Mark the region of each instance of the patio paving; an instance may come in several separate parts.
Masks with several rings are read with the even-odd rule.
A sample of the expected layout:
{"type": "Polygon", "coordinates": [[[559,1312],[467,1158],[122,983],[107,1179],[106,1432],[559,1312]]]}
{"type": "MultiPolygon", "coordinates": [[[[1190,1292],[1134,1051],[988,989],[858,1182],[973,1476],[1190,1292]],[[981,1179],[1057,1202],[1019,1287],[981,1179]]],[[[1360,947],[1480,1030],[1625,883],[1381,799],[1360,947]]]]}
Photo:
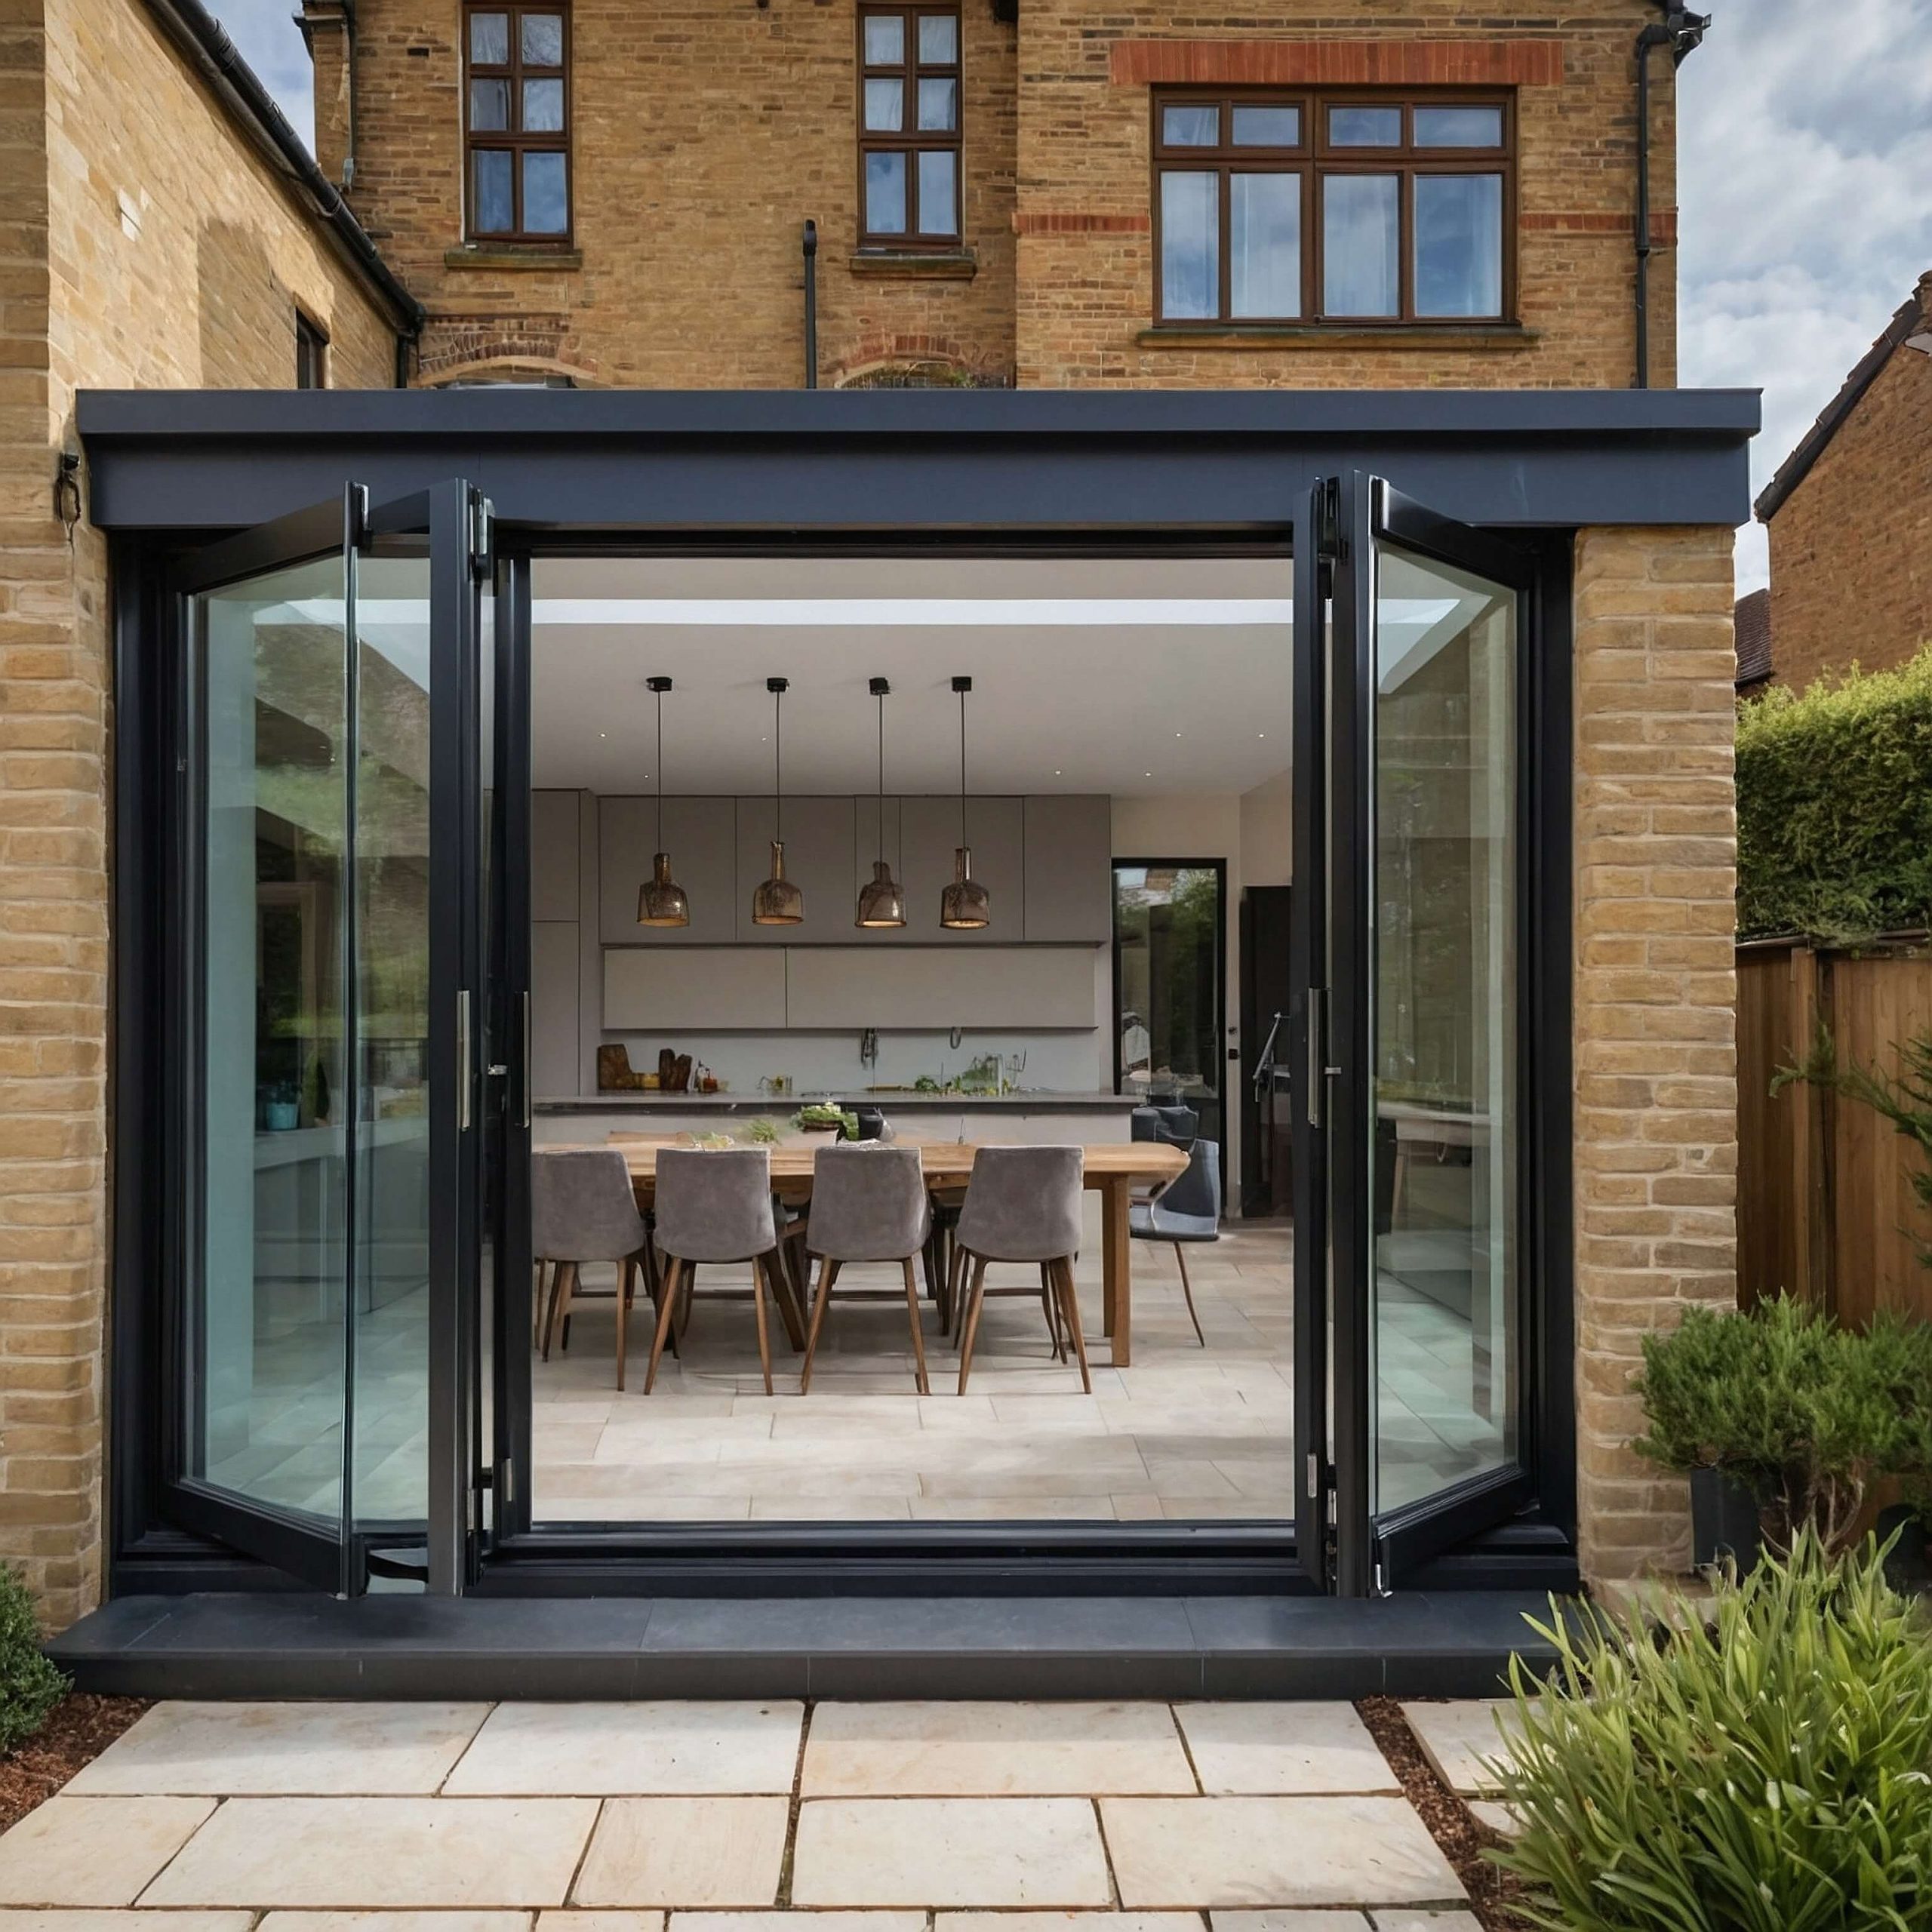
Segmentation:
{"type": "MultiPolygon", "coordinates": [[[[1352,1709],[1326,1703],[800,1703],[772,1702],[608,1704],[158,1704],[70,1785],[0,1838],[0,1932],[1201,1932],[1205,1912],[1213,1932],[1475,1932],[1462,1887],[1352,1709]]],[[[1481,1737],[1488,1706],[1416,1706],[1441,1740],[1481,1737]]]]}

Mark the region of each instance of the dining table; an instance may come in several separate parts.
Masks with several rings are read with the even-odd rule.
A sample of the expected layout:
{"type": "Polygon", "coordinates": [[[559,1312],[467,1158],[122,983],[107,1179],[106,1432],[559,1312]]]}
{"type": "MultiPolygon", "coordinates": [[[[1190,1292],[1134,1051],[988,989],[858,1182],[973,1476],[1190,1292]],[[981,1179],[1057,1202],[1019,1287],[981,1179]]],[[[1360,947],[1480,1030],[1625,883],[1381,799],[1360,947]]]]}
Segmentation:
{"type": "MultiPolygon", "coordinates": [[[[1131,1142],[1088,1145],[1084,1149],[1083,1186],[1101,1196],[1103,1331],[1112,1343],[1112,1364],[1123,1368],[1131,1363],[1132,1325],[1130,1204],[1135,1188],[1164,1188],[1184,1172],[1189,1160],[1186,1149],[1162,1142],[1131,1142]]],[[[980,1143],[957,1140],[924,1140],[902,1133],[894,1144],[917,1146],[929,1189],[967,1186],[980,1143]]],[[[612,1133],[608,1144],[623,1152],[641,1212],[650,1210],[654,1197],[656,1160],[660,1148],[691,1146],[689,1139],[620,1133],[612,1133]]],[[[800,1135],[769,1144],[774,1188],[810,1183],[821,1137],[800,1135]]]]}

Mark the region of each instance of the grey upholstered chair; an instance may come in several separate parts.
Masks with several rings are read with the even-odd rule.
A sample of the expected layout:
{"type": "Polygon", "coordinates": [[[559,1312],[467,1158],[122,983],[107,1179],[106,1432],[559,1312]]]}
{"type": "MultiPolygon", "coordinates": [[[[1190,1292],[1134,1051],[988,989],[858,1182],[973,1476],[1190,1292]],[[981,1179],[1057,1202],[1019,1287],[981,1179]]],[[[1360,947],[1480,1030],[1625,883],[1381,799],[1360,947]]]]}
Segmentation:
{"type": "Polygon", "coordinates": [[[1092,1392],[1073,1277],[1073,1263],[1081,1242],[1084,1151],[1078,1146],[982,1146],[975,1157],[956,1235],[960,1255],[971,1263],[971,1281],[961,1332],[960,1394],[964,1394],[986,1295],[1032,1294],[1032,1288],[987,1288],[985,1278],[989,1263],[1032,1263],[1041,1270],[1041,1293],[1057,1355],[1062,1354],[1057,1322],[1063,1321],[1078,1359],[1084,1390],[1092,1392]]]}
{"type": "MultiPolygon", "coordinates": [[[[773,1209],[769,1152],[764,1147],[713,1150],[665,1146],[657,1152],[654,1211],[657,1247],[668,1263],[647,1373],[645,1393],[651,1392],[665,1344],[676,1321],[689,1316],[689,1269],[697,1263],[751,1263],[757,1336],[765,1392],[773,1392],[764,1296],[768,1281],[775,1295],[789,1297],[773,1209]]],[[[786,1326],[793,1328],[795,1317],[788,1312],[786,1326]]]]}
{"type": "Polygon", "coordinates": [[[1219,1143],[1204,1137],[1194,1141],[1187,1168],[1149,1203],[1130,1206],[1130,1233],[1134,1238],[1169,1243],[1174,1247],[1188,1311],[1198,1340],[1204,1346],[1204,1337],[1195,1306],[1184,1255],[1184,1245],[1219,1240],[1221,1188],[1219,1143]]]}
{"type": "Polygon", "coordinates": [[[915,1363],[915,1383],[920,1395],[929,1392],[913,1259],[923,1253],[931,1237],[932,1216],[918,1149],[888,1145],[875,1140],[823,1147],[814,1155],[812,1202],[806,1243],[808,1253],[820,1260],[820,1274],[802,1367],[801,1393],[808,1392],[817,1348],[840,1269],[844,1263],[897,1261],[901,1264],[915,1363]]]}
{"type": "Polygon", "coordinates": [[[540,1267],[551,1268],[548,1298],[541,1315],[542,1354],[547,1361],[559,1321],[567,1324],[578,1287],[580,1263],[615,1261],[620,1264],[616,1314],[617,1386],[625,1386],[627,1326],[638,1265],[645,1261],[654,1296],[659,1293],[648,1256],[648,1233],[637,1205],[624,1155],[614,1149],[537,1149],[532,1158],[532,1251],[540,1267]]]}

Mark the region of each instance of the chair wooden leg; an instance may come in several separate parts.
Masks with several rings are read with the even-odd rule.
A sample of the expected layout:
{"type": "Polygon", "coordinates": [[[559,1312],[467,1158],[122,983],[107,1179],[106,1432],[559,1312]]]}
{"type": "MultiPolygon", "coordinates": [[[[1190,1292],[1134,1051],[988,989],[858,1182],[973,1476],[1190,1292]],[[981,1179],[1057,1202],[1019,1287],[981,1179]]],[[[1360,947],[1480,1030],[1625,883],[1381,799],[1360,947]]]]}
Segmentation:
{"type": "Polygon", "coordinates": [[[949,1263],[946,1327],[956,1344],[962,1339],[968,1266],[970,1258],[968,1251],[955,1241],[952,1246],[949,1263]]]}
{"type": "Polygon", "coordinates": [[[936,1230],[930,1232],[921,1251],[921,1260],[925,1291],[937,1307],[941,1300],[939,1283],[937,1233],[936,1230]]]}
{"type": "Polygon", "coordinates": [[[546,1325],[548,1292],[552,1276],[551,1264],[540,1258],[535,1261],[533,1300],[532,1347],[540,1348],[543,1342],[546,1325]]]}
{"type": "Polygon", "coordinates": [[[638,1262],[635,1254],[626,1257],[620,1265],[620,1276],[616,1311],[616,1353],[617,1388],[620,1393],[625,1390],[628,1318],[634,1294],[638,1262]]]}
{"type": "Polygon", "coordinates": [[[918,1291],[915,1284],[912,1260],[909,1257],[904,1259],[903,1265],[915,1364],[916,1388],[921,1396],[930,1393],[921,1329],[918,1291]]]}
{"type": "Polygon", "coordinates": [[[561,1260],[555,1263],[543,1337],[543,1358],[547,1362],[561,1321],[565,1324],[563,1331],[564,1346],[567,1348],[569,1306],[574,1289],[577,1263],[561,1260]]]}
{"type": "Polygon", "coordinates": [[[961,1331],[960,1371],[958,1393],[963,1396],[966,1391],[972,1355],[984,1301],[984,1281],[987,1265],[985,1259],[974,1257],[970,1293],[961,1331]]]}
{"type": "Polygon", "coordinates": [[[648,1367],[644,1392],[648,1395],[653,1391],[665,1344],[673,1326],[681,1286],[680,1275],[682,1265],[675,1257],[669,1257],[664,1278],[662,1301],[660,1305],[648,1367]]]}
{"type": "Polygon", "coordinates": [[[1180,1275],[1186,1306],[1199,1344],[1205,1348],[1204,1335],[1196,1312],[1182,1244],[1177,1242],[1174,1245],[1180,1275]]]}
{"type": "Polygon", "coordinates": [[[834,1260],[820,1260],[818,1289],[811,1315],[804,1352],[800,1392],[802,1395],[809,1391],[816,1351],[827,1311],[832,1286],[838,1271],[838,1263],[834,1260]]]}
{"type": "Polygon", "coordinates": [[[755,1257],[752,1260],[752,1291],[757,1336],[764,1392],[768,1398],[774,1393],[764,1295],[764,1268],[762,1261],[755,1257]]]}
{"type": "Polygon", "coordinates": [[[1040,1263],[1041,1300],[1055,1361],[1065,1361],[1065,1350],[1061,1334],[1061,1322],[1057,1306],[1057,1293],[1050,1263],[1040,1263]]]}
{"type": "Polygon", "coordinates": [[[790,1267],[780,1243],[764,1257],[765,1278],[795,1353],[801,1352],[806,1343],[806,1309],[801,1299],[795,1293],[790,1267]]]}
{"type": "Polygon", "coordinates": [[[1054,1264],[1059,1280],[1061,1300],[1067,1328],[1079,1366],[1084,1393],[1092,1393],[1091,1377],[1081,1323],[1072,1260],[1064,1259],[1054,1264]]]}

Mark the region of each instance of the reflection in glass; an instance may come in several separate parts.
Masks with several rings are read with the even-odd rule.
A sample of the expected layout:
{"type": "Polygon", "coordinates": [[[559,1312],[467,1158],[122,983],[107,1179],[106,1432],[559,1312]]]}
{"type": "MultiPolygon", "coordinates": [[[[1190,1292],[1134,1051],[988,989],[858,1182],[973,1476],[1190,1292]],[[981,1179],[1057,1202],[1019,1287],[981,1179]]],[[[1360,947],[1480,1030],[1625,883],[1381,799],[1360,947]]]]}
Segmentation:
{"type": "Polygon", "coordinates": [[[522,85],[523,106],[523,127],[525,131],[560,131],[564,126],[564,85],[561,78],[525,79],[522,85]]]}
{"type": "Polygon", "coordinates": [[[1161,315],[1167,319],[1212,318],[1219,313],[1218,177],[1211,173],[1164,171],[1161,176],[1161,315]]]}
{"type": "Polygon", "coordinates": [[[1162,143],[1168,146],[1214,146],[1218,143],[1219,110],[1217,106],[1211,103],[1168,105],[1162,109],[1162,143]]]}
{"type": "Polygon", "coordinates": [[[1233,106],[1232,139],[1234,145],[1290,148],[1298,145],[1301,137],[1300,109],[1291,106],[1233,106]]]}
{"type": "Polygon", "coordinates": [[[899,234],[906,232],[906,173],[905,154],[897,152],[869,152],[865,156],[866,227],[869,233],[899,234]]]}
{"type": "Polygon", "coordinates": [[[1324,313],[1331,316],[1392,316],[1399,312],[1398,177],[1392,175],[1330,175],[1322,181],[1324,313]]]}
{"type": "Polygon", "coordinates": [[[501,79],[472,80],[470,85],[470,127],[475,131],[505,131],[509,126],[509,82],[501,79]]]}
{"type": "Polygon", "coordinates": [[[1328,138],[1331,146],[1387,147],[1399,146],[1401,139],[1401,109],[1398,106],[1350,106],[1330,108],[1328,138]]]}
{"type": "Polygon", "coordinates": [[[955,195],[956,155],[949,149],[921,151],[918,157],[918,232],[928,235],[948,235],[958,231],[955,195]]]}
{"type": "Polygon", "coordinates": [[[509,17],[506,13],[478,13],[470,15],[470,57],[474,63],[503,66],[509,62],[509,17]]]}
{"type": "Polygon", "coordinates": [[[896,14],[867,16],[863,23],[864,60],[868,66],[903,66],[905,57],[903,18],[896,14]]]}
{"type": "Polygon", "coordinates": [[[903,81],[895,78],[869,78],[864,81],[864,125],[868,130],[876,131],[899,131],[903,126],[903,81]]]}
{"type": "Polygon", "coordinates": [[[476,149],[472,155],[472,229],[481,233],[509,232],[514,229],[512,181],[512,155],[506,149],[476,149]]]}
{"type": "Polygon", "coordinates": [[[562,63],[563,27],[561,15],[526,14],[521,17],[521,60],[525,65],[540,66],[559,66],[562,63]]]}
{"type": "Polygon", "coordinates": [[[918,20],[918,46],[919,65],[929,66],[956,65],[958,61],[957,20],[953,15],[921,15],[918,20]]]}
{"type": "Polygon", "coordinates": [[[566,157],[561,152],[526,152],[523,156],[524,226],[527,232],[535,234],[563,234],[568,229],[566,157]]]}
{"type": "Polygon", "coordinates": [[[949,131],[957,126],[958,82],[952,78],[921,78],[918,84],[918,126],[924,131],[949,131]]]}
{"type": "Polygon", "coordinates": [[[1515,1455],[1513,1370],[1519,1287],[1515,1224],[1516,788],[1514,597],[1495,585],[1384,546],[1377,586],[1374,891],[1375,1252],[1376,1508],[1386,1511],[1510,1460],[1515,1455]]]}
{"type": "Polygon", "coordinates": [[[1199,1132],[1212,1140],[1220,1135],[1221,891],[1217,869],[1171,863],[1114,867],[1115,958],[1118,992],[1116,1030],[1120,1069],[1118,1091],[1147,1102],[1183,1103],[1199,1114],[1199,1132]]]}
{"type": "Polygon", "coordinates": [[[1502,146],[1502,109],[1498,106],[1416,106],[1414,116],[1414,142],[1417,147],[1447,148],[1451,147],[1493,148],[1502,146]]]}
{"type": "Polygon", "coordinates": [[[1235,174],[1230,180],[1230,313],[1235,318],[1294,317],[1300,312],[1300,177],[1292,173],[1235,174]]]}
{"type": "Polygon", "coordinates": [[[1429,316],[1497,316],[1502,312],[1502,177],[1497,174],[1417,175],[1414,183],[1414,282],[1416,313],[1429,316]]]}

